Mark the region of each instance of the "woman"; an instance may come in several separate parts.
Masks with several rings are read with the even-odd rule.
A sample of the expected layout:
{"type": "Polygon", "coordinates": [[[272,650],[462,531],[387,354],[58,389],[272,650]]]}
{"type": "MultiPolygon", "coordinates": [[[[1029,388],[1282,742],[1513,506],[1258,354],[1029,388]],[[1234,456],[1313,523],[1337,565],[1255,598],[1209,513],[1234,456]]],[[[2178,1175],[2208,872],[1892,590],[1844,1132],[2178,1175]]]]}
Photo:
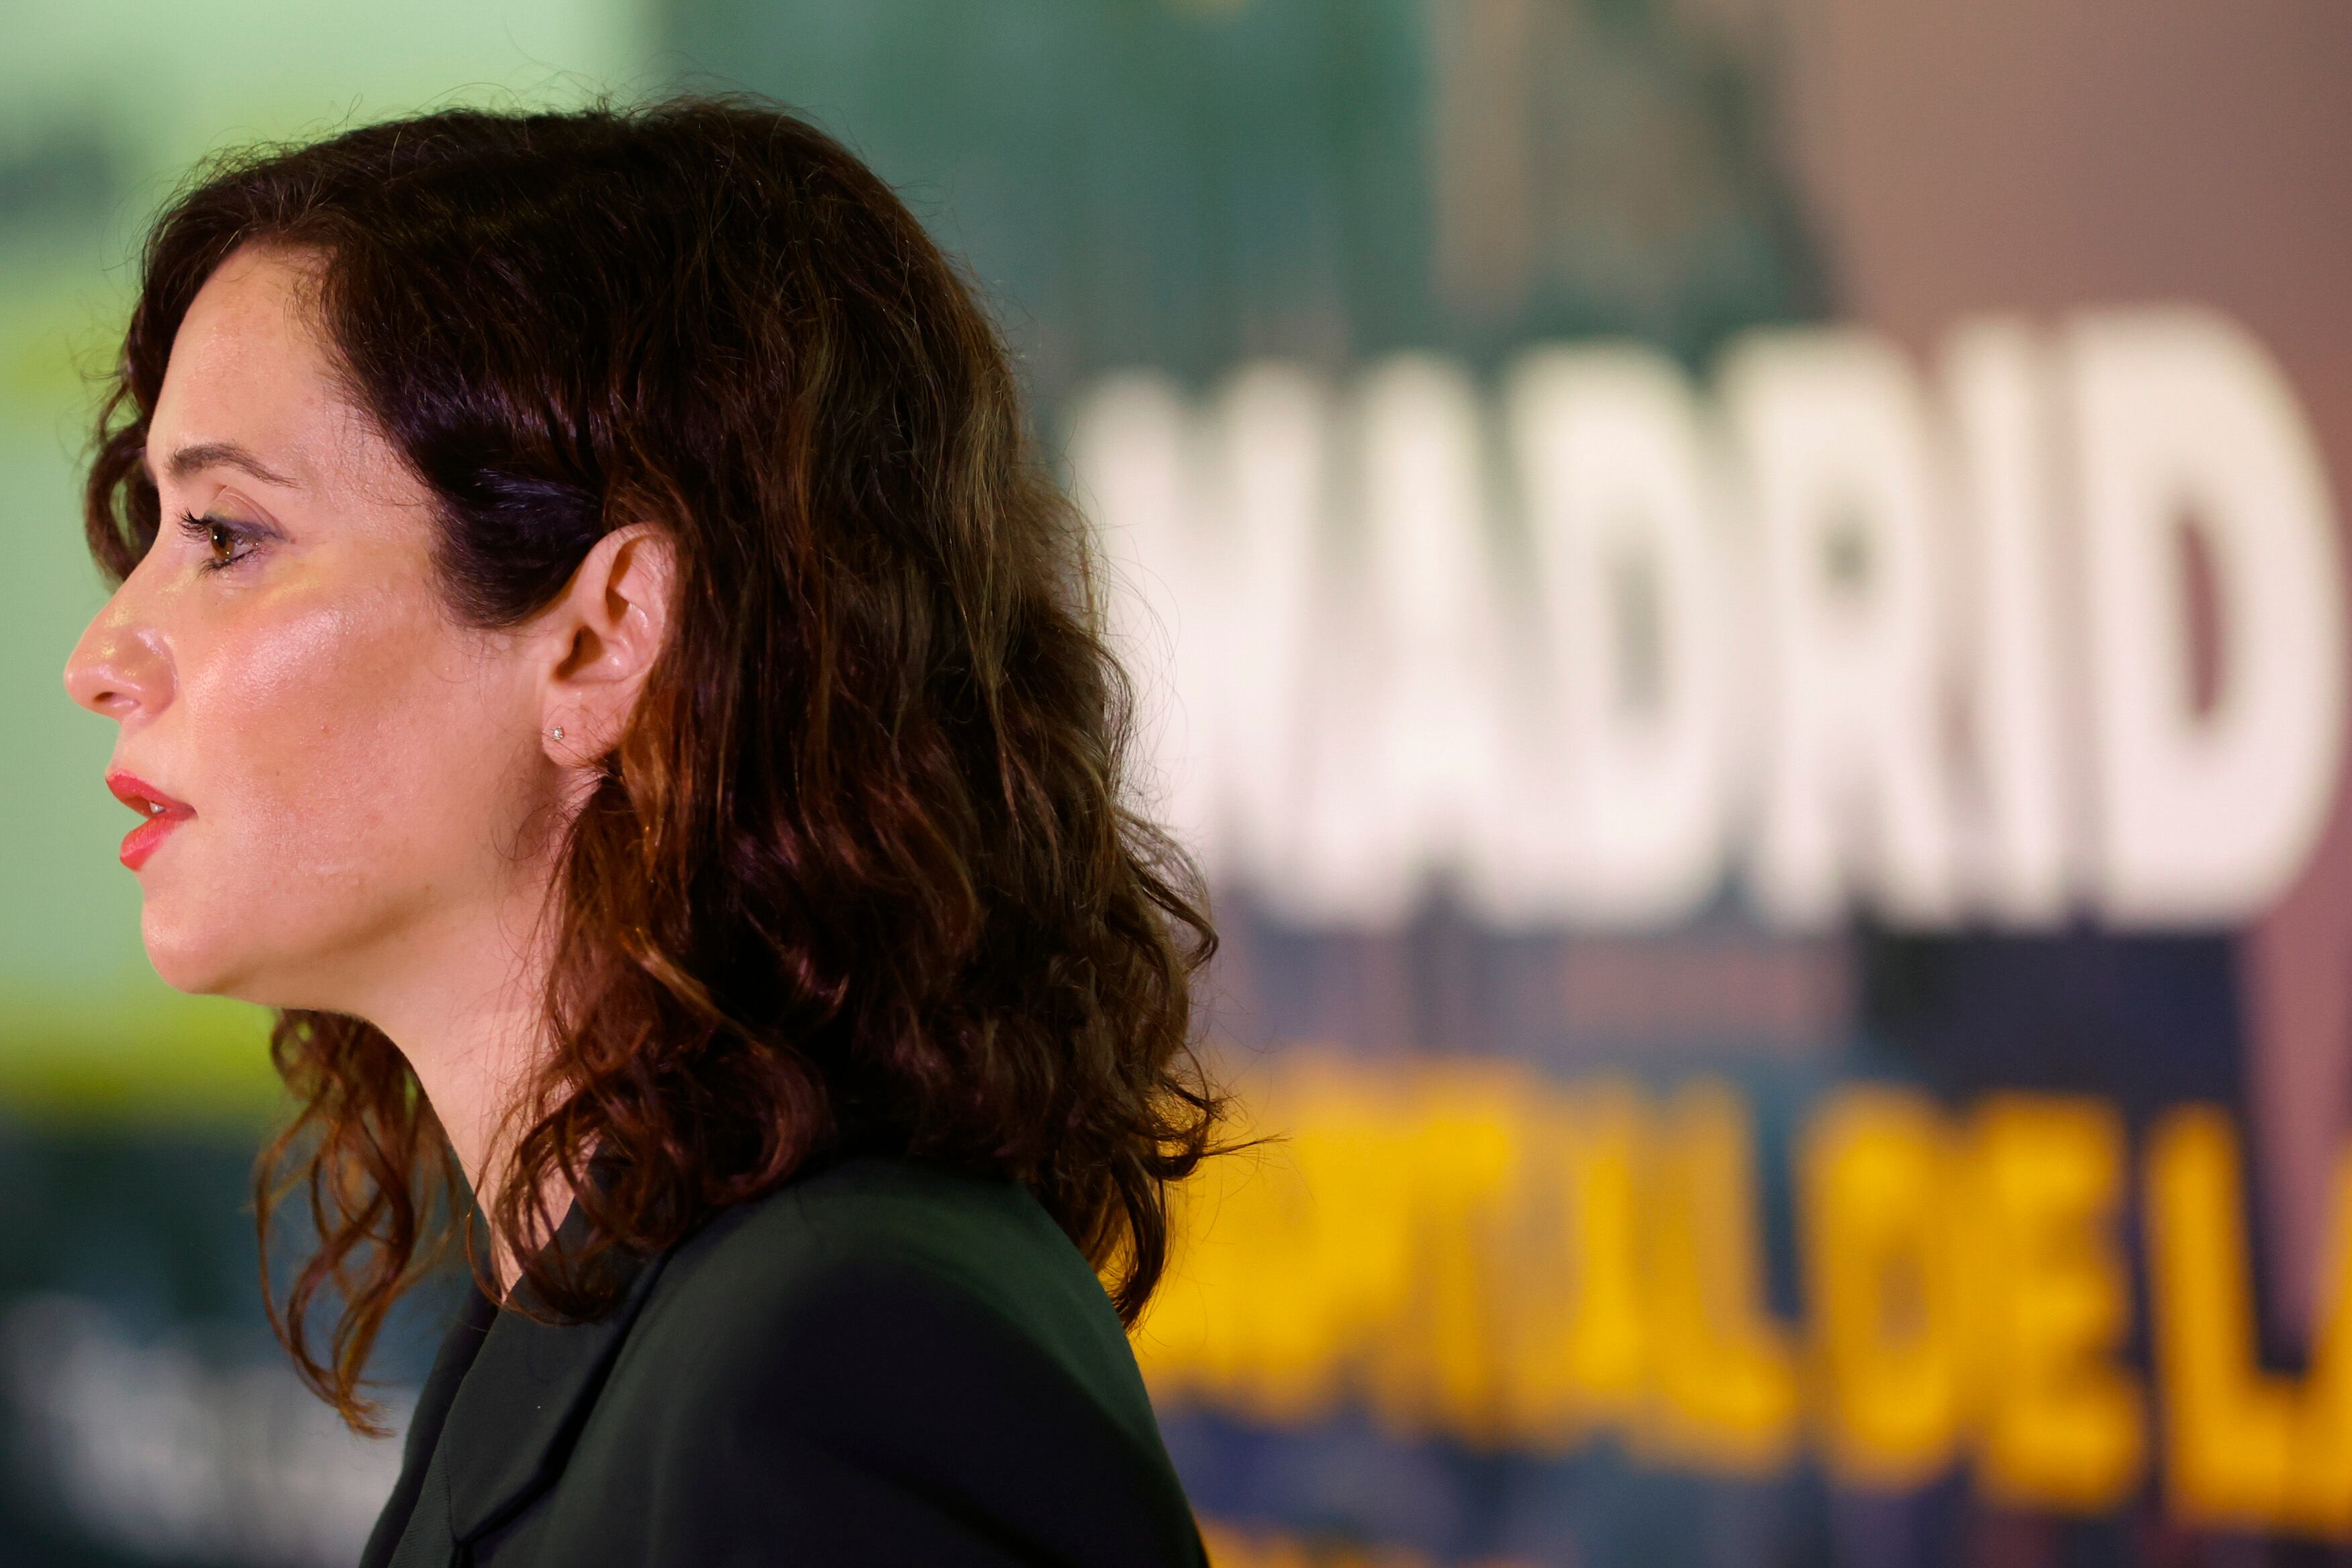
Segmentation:
{"type": "Polygon", "coordinates": [[[953,269],[883,184],[799,120],[744,101],[692,100],[635,111],[431,114],[210,169],[155,226],[87,489],[89,543],[117,587],[65,672],[74,699],[120,723],[110,787],[146,818],[125,839],[150,957],[169,984],[277,1008],[271,1051],[300,1110],[259,1173],[265,1278],[274,1205],[298,1194],[317,1237],[272,1319],[307,1380],[360,1426],[367,1353],[393,1301],[460,1237],[477,1284],[424,1389],[368,1564],[1198,1563],[1203,1554],[1125,1339],[1167,1256],[1167,1190],[1207,1152],[1221,1107],[1187,1049],[1187,980],[1213,946],[1187,863],[1125,801],[1125,688],[1100,639],[1080,527],[1028,447],[1004,350],[953,269]]]}

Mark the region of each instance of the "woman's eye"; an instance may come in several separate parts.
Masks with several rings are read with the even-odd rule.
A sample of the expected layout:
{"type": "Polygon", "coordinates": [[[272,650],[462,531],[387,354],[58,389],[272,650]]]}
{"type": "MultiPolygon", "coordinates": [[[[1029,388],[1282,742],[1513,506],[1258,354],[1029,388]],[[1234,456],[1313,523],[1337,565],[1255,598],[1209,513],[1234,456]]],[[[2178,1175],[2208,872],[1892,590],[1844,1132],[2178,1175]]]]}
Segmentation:
{"type": "Polygon", "coordinates": [[[212,516],[184,512],[179,519],[183,531],[202,543],[213,554],[200,564],[200,570],[216,571],[236,563],[247,552],[236,548],[246,540],[246,531],[228,521],[212,516]]]}

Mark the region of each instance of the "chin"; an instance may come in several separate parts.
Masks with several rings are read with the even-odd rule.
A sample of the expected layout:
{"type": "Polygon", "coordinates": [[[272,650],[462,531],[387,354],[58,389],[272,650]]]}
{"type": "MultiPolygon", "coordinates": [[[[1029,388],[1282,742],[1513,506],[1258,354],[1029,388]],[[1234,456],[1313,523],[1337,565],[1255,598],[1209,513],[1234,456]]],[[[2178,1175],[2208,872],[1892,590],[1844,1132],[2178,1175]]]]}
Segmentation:
{"type": "Polygon", "coordinates": [[[257,1000],[248,993],[254,971],[248,955],[224,950],[223,939],[236,929],[234,922],[204,920],[176,921],[159,918],[152,899],[142,916],[142,940],[149,961],[160,978],[173,989],[190,994],[230,996],[241,1000],[257,1000]]]}

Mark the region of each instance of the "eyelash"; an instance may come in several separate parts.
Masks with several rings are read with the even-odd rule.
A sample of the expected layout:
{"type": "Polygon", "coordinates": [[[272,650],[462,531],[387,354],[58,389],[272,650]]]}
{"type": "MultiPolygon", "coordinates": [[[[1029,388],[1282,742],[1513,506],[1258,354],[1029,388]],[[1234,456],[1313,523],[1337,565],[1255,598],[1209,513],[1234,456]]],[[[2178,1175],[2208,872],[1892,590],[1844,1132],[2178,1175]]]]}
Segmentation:
{"type": "Polygon", "coordinates": [[[226,520],[183,510],[179,516],[181,530],[188,536],[210,545],[212,531],[216,529],[228,535],[232,542],[246,541],[248,544],[247,549],[225,560],[206,559],[199,563],[199,570],[215,572],[237,564],[250,553],[251,533],[226,520]]]}

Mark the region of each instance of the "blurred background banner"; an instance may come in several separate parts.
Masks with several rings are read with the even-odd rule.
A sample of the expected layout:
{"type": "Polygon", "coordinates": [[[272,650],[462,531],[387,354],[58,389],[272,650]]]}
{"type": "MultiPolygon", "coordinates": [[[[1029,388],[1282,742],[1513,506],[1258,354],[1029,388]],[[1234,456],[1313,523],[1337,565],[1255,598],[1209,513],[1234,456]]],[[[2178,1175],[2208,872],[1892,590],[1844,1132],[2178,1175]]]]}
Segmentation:
{"type": "MultiPolygon", "coordinates": [[[[261,1328],[245,1169],[278,1104],[257,1009],[170,993],[147,970],[102,772],[111,731],[67,702],[58,674],[102,593],[79,542],[77,463],[143,221],[203,153],[423,107],[743,87],[809,111],[890,178],[997,305],[1048,444],[1100,534],[1143,712],[1143,786],[1209,867],[1226,945],[1208,984],[1212,1051],[1269,1142],[1192,1184],[1171,1279],[1136,1338],[1172,1447],[1222,1564],[2175,1565],[2352,1562],[2352,888],[2346,509],[2352,491],[2352,26],[2317,5],[1892,6],[1853,0],[428,0],[400,7],[98,1],[0,15],[0,455],[16,514],[0,645],[6,844],[0,924],[0,1561],[44,1564],[348,1563],[397,1463],[303,1395],[261,1328]]],[[[430,1356],[446,1295],[419,1299],[382,1356],[395,1415],[430,1356]]]]}

